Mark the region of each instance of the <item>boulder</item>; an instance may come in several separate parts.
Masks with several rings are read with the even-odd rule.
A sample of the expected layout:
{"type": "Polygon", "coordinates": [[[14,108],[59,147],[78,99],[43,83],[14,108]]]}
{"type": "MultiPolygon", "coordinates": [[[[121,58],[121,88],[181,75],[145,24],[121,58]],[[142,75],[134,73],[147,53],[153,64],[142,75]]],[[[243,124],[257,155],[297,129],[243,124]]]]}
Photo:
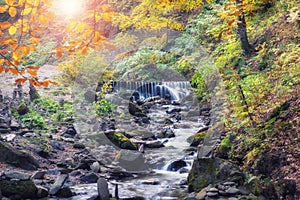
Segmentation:
{"type": "Polygon", "coordinates": [[[10,180],[0,180],[0,189],[3,195],[4,196],[9,197],[13,199],[35,199],[38,191],[38,189],[32,180],[19,180],[14,179],[10,180]]]}
{"type": "Polygon", "coordinates": [[[131,142],[131,140],[122,133],[117,131],[107,131],[109,132],[105,132],[105,134],[110,141],[118,147],[122,149],[137,150],[139,150],[138,149],[137,145],[131,142]]]}
{"type": "Polygon", "coordinates": [[[30,170],[35,170],[39,165],[38,160],[34,158],[31,154],[24,151],[20,151],[16,149],[15,149],[10,145],[6,143],[0,141],[0,162],[1,162],[14,165],[23,169],[30,170]]]}
{"type": "Polygon", "coordinates": [[[99,177],[98,176],[96,173],[92,172],[93,173],[89,173],[80,177],[80,180],[85,183],[96,183],[99,177]]]}
{"type": "Polygon", "coordinates": [[[199,191],[210,184],[212,184],[220,182],[231,181],[236,180],[243,181],[244,178],[242,173],[239,170],[239,168],[229,161],[218,158],[196,158],[198,159],[194,160],[193,165],[190,172],[188,176],[188,179],[189,191],[199,191]]]}
{"type": "Polygon", "coordinates": [[[167,171],[177,171],[182,168],[187,166],[186,162],[182,160],[176,160],[178,161],[174,161],[167,167],[167,171]]]}
{"type": "Polygon", "coordinates": [[[148,116],[144,113],[143,112],[142,108],[135,103],[130,101],[129,104],[128,109],[130,114],[134,116],[141,117],[146,117],[148,116]]]}
{"type": "Polygon", "coordinates": [[[143,153],[126,150],[121,150],[117,155],[115,159],[119,164],[120,166],[129,171],[141,171],[148,170],[148,166],[145,161],[145,159],[143,155],[143,153]]]}

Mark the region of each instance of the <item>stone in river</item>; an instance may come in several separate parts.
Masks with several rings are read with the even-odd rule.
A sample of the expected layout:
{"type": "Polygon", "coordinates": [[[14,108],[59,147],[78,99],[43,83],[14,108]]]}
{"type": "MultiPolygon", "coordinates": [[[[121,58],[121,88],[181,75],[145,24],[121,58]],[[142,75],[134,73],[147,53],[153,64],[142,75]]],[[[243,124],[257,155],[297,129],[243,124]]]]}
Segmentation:
{"type": "Polygon", "coordinates": [[[68,177],[68,175],[66,174],[61,174],[57,179],[55,182],[50,188],[49,194],[51,195],[55,195],[61,188],[64,184],[68,177]]]}
{"type": "Polygon", "coordinates": [[[107,179],[101,178],[99,178],[97,182],[97,187],[99,198],[101,200],[109,200],[110,198],[108,186],[108,184],[106,180],[107,179]]]}

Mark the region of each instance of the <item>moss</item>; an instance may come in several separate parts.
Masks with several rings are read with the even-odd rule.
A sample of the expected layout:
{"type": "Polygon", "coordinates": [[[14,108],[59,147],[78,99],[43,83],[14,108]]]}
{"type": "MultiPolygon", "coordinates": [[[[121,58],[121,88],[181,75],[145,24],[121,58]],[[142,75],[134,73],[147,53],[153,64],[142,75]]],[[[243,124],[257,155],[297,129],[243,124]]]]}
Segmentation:
{"type": "Polygon", "coordinates": [[[23,198],[33,198],[36,196],[37,188],[32,180],[21,180],[23,181],[15,180],[1,180],[0,183],[0,189],[3,195],[6,196],[10,197],[11,196],[19,196],[23,198]]]}
{"type": "Polygon", "coordinates": [[[128,138],[123,134],[121,132],[112,131],[110,132],[105,133],[105,134],[112,143],[119,147],[123,149],[136,150],[137,150],[137,148],[136,144],[132,143],[129,138],[128,138]]]}
{"type": "Polygon", "coordinates": [[[204,138],[206,137],[207,131],[201,131],[199,132],[194,135],[190,146],[194,147],[198,146],[198,145],[203,143],[204,138]]]}
{"type": "Polygon", "coordinates": [[[229,157],[229,154],[233,146],[232,140],[230,135],[227,135],[221,142],[217,149],[216,150],[216,156],[220,157],[221,158],[225,158],[225,159],[229,157]]]}

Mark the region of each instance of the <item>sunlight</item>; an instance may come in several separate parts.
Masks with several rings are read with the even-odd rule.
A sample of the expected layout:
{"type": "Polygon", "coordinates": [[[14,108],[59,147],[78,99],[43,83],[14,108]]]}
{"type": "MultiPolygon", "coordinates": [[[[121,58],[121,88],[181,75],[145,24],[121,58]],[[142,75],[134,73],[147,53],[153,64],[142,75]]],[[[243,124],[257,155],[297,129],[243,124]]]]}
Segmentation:
{"type": "Polygon", "coordinates": [[[56,0],[54,3],[54,7],[56,10],[57,14],[67,17],[74,17],[78,15],[82,12],[83,8],[83,4],[82,0],[56,0]]]}

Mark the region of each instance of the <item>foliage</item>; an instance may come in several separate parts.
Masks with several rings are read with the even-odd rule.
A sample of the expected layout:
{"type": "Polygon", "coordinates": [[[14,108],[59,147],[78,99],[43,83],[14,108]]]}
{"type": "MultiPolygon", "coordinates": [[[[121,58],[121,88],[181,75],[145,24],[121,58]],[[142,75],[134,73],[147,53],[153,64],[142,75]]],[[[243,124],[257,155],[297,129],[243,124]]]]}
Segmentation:
{"type": "Polygon", "coordinates": [[[101,52],[95,51],[91,51],[84,55],[79,52],[71,55],[69,59],[62,62],[58,65],[57,69],[63,72],[59,75],[58,79],[61,83],[67,86],[71,86],[75,83],[81,84],[92,85],[98,82],[104,82],[112,79],[113,70],[108,71],[106,62],[105,62],[101,52]]]}
{"type": "Polygon", "coordinates": [[[113,111],[116,107],[116,105],[115,105],[103,98],[101,99],[100,100],[95,102],[94,105],[96,112],[97,115],[100,116],[110,116],[113,111]]]}
{"type": "Polygon", "coordinates": [[[30,112],[21,117],[21,119],[25,126],[31,129],[33,128],[37,130],[46,130],[47,128],[47,126],[45,121],[43,117],[36,111],[30,111],[30,112]]]}

